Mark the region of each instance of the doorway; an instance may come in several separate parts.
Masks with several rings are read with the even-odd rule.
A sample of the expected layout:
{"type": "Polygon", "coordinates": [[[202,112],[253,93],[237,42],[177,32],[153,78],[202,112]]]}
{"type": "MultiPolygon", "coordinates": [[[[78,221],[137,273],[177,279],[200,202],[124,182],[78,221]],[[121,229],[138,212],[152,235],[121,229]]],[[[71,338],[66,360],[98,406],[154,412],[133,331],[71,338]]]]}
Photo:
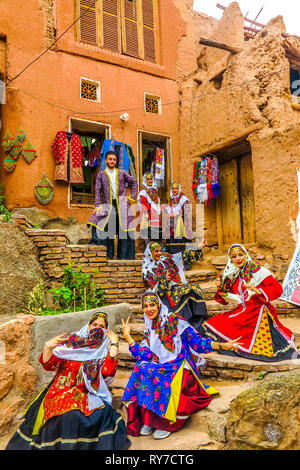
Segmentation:
{"type": "Polygon", "coordinates": [[[138,131],[139,166],[139,187],[141,190],[143,175],[149,170],[154,176],[157,159],[158,151],[162,157],[163,169],[163,174],[161,179],[156,180],[160,199],[161,203],[169,203],[169,196],[171,177],[171,157],[170,153],[171,145],[171,141],[170,137],[160,135],[153,133],[138,131]]]}
{"type": "Polygon", "coordinates": [[[255,224],[255,207],[254,202],[252,154],[250,145],[246,140],[236,146],[216,153],[219,163],[221,193],[217,202],[216,211],[218,238],[219,246],[228,246],[234,243],[253,243],[256,241],[255,224]]]}
{"type": "Polygon", "coordinates": [[[79,136],[84,149],[84,156],[82,162],[82,166],[84,181],[83,183],[70,184],[70,206],[90,207],[94,207],[95,197],[95,184],[99,166],[92,163],[93,155],[99,154],[103,143],[105,139],[109,138],[110,126],[95,122],[72,118],[70,121],[70,132],[74,132],[79,136]]]}

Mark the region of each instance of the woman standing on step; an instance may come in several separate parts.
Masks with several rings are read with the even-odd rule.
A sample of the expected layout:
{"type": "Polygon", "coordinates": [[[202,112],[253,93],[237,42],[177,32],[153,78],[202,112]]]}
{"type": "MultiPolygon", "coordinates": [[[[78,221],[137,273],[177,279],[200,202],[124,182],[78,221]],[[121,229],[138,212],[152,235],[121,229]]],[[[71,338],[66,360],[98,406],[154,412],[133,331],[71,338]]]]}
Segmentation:
{"type": "Polygon", "coordinates": [[[291,331],[280,323],[275,307],[270,303],[282,295],[282,287],[269,270],[261,266],[251,258],[243,245],[235,244],[229,248],[227,265],[223,273],[216,282],[218,289],[214,300],[226,306],[228,301],[236,304],[236,308],[231,311],[217,315],[207,321],[203,326],[207,336],[220,341],[228,341],[237,336],[241,336],[241,344],[236,352],[222,352],[223,354],[236,355],[247,358],[268,362],[280,361],[298,357],[293,335],[291,331]]]}
{"type": "Polygon", "coordinates": [[[143,183],[142,188],[138,195],[137,200],[140,212],[140,236],[145,242],[146,246],[152,240],[161,240],[162,236],[161,231],[161,207],[157,189],[153,176],[151,172],[146,172],[143,177],[143,183]]]}
{"type": "Polygon", "coordinates": [[[116,371],[118,350],[118,336],[108,329],[108,317],[104,312],[98,312],[93,314],[89,322],[79,331],[66,338],[65,333],[47,341],[39,360],[45,370],[50,371],[57,371],[55,378],[50,383],[38,396],[25,413],[25,420],[9,442],[5,450],[123,450],[129,448],[130,442],[126,436],[125,424],[120,414],[111,407],[112,399],[108,388],[116,371]]]}
{"type": "Polygon", "coordinates": [[[196,283],[188,284],[184,272],[186,267],[202,258],[202,248],[206,242],[205,236],[202,242],[197,250],[188,250],[172,255],[168,253],[162,252],[162,245],[157,242],[151,242],[147,247],[145,251],[142,266],[142,276],[146,289],[157,293],[163,304],[167,306],[168,310],[173,313],[180,315],[196,329],[201,331],[201,325],[208,317],[206,306],[200,286],[196,283]]]}
{"type": "MultiPolygon", "coordinates": [[[[203,366],[206,362],[200,355],[219,349],[220,345],[209,338],[202,338],[185,320],[169,312],[156,294],[149,292],[142,295],[142,306],[145,322],[145,332],[144,339],[140,345],[134,341],[130,334],[129,318],[123,325],[123,335],[129,346],[130,352],[138,361],[132,373],[121,400],[128,410],[127,433],[132,436],[149,435],[154,431],[153,436],[156,440],[168,437],[171,432],[177,431],[183,427],[190,415],[207,406],[212,401],[212,395],[219,393],[212,387],[208,387],[201,383],[196,365],[192,356],[198,357],[197,365],[203,366]]],[[[223,343],[221,347],[228,349],[236,349],[238,339],[233,342],[223,343]]]]}
{"type": "Polygon", "coordinates": [[[191,222],[190,220],[192,207],[188,198],[182,192],[180,184],[176,182],[171,184],[170,195],[170,204],[164,209],[167,217],[164,238],[166,241],[166,249],[169,253],[174,254],[184,251],[187,244],[192,242],[193,234],[191,228],[191,222]]]}

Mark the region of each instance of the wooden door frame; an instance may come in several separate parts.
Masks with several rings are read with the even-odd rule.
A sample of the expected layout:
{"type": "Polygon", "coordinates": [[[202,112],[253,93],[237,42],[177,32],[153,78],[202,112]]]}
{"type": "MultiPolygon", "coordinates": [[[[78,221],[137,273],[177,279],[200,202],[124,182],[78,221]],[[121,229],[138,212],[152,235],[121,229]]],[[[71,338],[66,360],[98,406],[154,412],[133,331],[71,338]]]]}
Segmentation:
{"type": "MultiPolygon", "coordinates": [[[[138,170],[137,172],[138,176],[138,187],[140,191],[142,183],[143,172],[142,167],[142,150],[143,134],[151,135],[155,135],[156,137],[160,137],[166,141],[166,157],[165,161],[166,181],[167,188],[170,188],[172,176],[172,158],[171,152],[172,140],[171,136],[166,135],[155,132],[138,129],[137,132],[137,138],[138,160],[137,164],[138,170]]],[[[169,191],[166,191],[167,199],[169,198],[169,191]]]]}

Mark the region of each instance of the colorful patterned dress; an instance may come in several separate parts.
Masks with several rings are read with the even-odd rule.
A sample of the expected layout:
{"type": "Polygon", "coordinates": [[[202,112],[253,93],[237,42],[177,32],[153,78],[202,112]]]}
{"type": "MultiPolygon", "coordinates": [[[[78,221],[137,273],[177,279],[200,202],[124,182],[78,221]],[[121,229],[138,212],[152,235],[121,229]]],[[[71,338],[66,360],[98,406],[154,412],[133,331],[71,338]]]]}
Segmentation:
{"type": "MultiPolygon", "coordinates": [[[[203,324],[207,336],[219,341],[229,341],[241,337],[239,341],[242,344],[239,348],[238,352],[225,351],[221,351],[222,354],[239,356],[267,362],[271,362],[297,358],[297,353],[294,341],[293,333],[279,321],[275,307],[270,302],[280,297],[282,293],[282,288],[278,281],[271,275],[263,280],[257,287],[261,291],[261,295],[253,295],[250,299],[247,290],[243,284],[243,279],[240,275],[233,284],[229,291],[232,294],[237,295],[241,298],[241,302],[234,310],[214,316],[203,324]]],[[[224,305],[228,304],[222,296],[219,290],[215,296],[216,301],[224,305]]]]}
{"type": "MultiPolygon", "coordinates": [[[[112,406],[106,403],[102,407],[90,410],[88,404],[88,392],[82,374],[83,363],[76,361],[68,361],[52,356],[47,363],[43,363],[42,354],[39,360],[46,371],[58,371],[52,382],[45,388],[28,409],[25,415],[25,420],[7,445],[7,450],[121,450],[129,448],[130,442],[126,437],[125,424],[120,414],[115,411],[112,406]]],[[[102,377],[106,380],[116,374],[117,360],[113,359],[108,355],[102,365],[101,370],[102,377]]],[[[99,374],[95,374],[95,387],[99,386],[99,374]]],[[[94,373],[94,370],[89,370],[90,376],[94,373]]]]}
{"type": "Polygon", "coordinates": [[[168,307],[169,311],[177,314],[181,316],[187,321],[196,329],[201,329],[201,325],[208,317],[206,305],[203,299],[203,293],[198,283],[188,284],[183,273],[183,269],[193,263],[201,259],[203,255],[201,250],[185,250],[184,252],[162,257],[158,262],[154,263],[149,270],[143,268],[142,273],[145,289],[155,291],[161,299],[162,303],[168,307]],[[168,271],[172,278],[169,281],[166,276],[168,271]],[[178,264],[184,266],[180,273],[178,264]]]}
{"type": "Polygon", "coordinates": [[[199,353],[207,353],[212,351],[211,345],[212,341],[208,338],[202,338],[192,327],[188,326],[184,320],[171,313],[167,326],[162,326],[160,316],[152,321],[152,328],[156,334],[160,336],[161,342],[167,351],[171,349],[172,337],[178,333],[178,322],[183,321],[187,326],[181,335],[181,349],[177,357],[169,362],[159,363],[159,359],[151,349],[146,331],[145,339],[141,346],[137,343],[130,347],[130,351],[137,361],[122,398],[128,410],[127,433],[138,437],[141,426],[145,424],[153,428],[172,432],[181,429],[187,421],[189,415],[207,406],[212,401],[212,395],[219,393],[213,388],[202,384],[190,348],[199,353]]]}

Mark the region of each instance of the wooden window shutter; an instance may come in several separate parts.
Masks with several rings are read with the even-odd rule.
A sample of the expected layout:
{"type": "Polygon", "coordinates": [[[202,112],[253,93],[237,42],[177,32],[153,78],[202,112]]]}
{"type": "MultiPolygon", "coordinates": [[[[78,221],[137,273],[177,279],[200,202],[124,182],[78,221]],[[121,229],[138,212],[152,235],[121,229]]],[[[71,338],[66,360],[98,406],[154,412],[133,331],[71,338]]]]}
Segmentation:
{"type": "Polygon", "coordinates": [[[138,18],[137,4],[137,0],[122,0],[122,15],[123,23],[122,21],[123,43],[123,52],[129,55],[136,57],[140,57],[139,37],[138,18]]]}
{"type": "Polygon", "coordinates": [[[143,27],[144,49],[144,59],[155,62],[156,58],[155,51],[155,32],[154,9],[154,0],[142,0],[143,27]]]}
{"type": "MultiPolygon", "coordinates": [[[[6,74],[6,41],[2,39],[0,39],[0,80],[2,80],[5,78],[6,74]]],[[[1,94],[0,96],[1,98],[1,94]]]]}
{"type": "Polygon", "coordinates": [[[119,0],[102,0],[102,37],[101,46],[108,49],[115,51],[121,51],[120,45],[121,41],[119,30],[120,32],[119,21],[119,0]]]}
{"type": "Polygon", "coordinates": [[[79,35],[80,41],[92,44],[97,44],[97,36],[96,7],[95,0],[79,0],[79,16],[84,15],[80,19],[79,35]]]}

